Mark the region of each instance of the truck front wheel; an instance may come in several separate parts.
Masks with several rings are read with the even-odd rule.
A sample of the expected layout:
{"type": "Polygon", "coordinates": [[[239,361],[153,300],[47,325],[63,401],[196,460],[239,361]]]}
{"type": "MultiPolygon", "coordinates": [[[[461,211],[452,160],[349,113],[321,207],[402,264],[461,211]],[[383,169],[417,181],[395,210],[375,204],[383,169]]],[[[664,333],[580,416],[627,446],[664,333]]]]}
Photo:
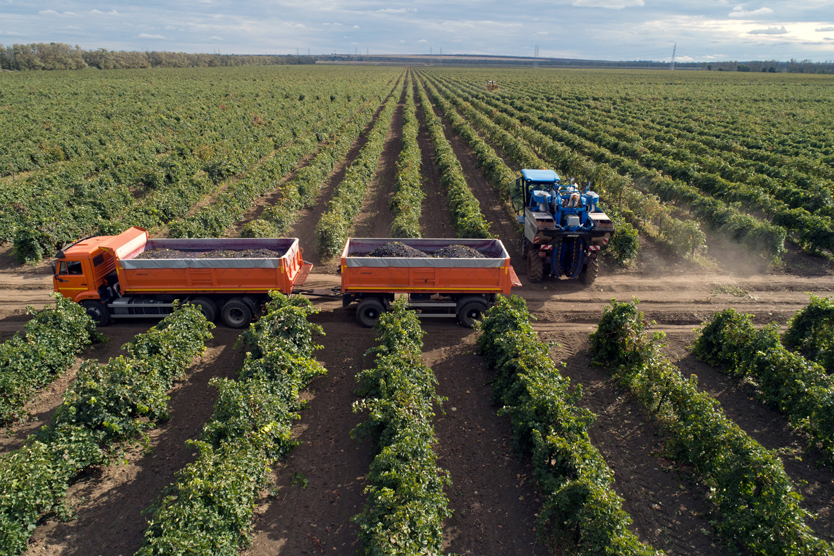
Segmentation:
{"type": "Polygon", "coordinates": [[[105,305],[99,301],[95,300],[87,300],[81,302],[81,306],[85,309],[87,315],[95,322],[97,326],[105,326],[109,324],[111,319],[110,318],[109,312],[105,305]]]}
{"type": "Polygon", "coordinates": [[[249,304],[238,298],[233,298],[224,304],[221,310],[221,319],[226,326],[237,329],[244,328],[252,321],[253,313],[249,304]]]}
{"type": "Polygon", "coordinates": [[[356,315],[358,320],[364,327],[372,328],[376,323],[383,312],[385,312],[385,308],[382,302],[378,299],[374,297],[364,298],[358,305],[356,315]]]}

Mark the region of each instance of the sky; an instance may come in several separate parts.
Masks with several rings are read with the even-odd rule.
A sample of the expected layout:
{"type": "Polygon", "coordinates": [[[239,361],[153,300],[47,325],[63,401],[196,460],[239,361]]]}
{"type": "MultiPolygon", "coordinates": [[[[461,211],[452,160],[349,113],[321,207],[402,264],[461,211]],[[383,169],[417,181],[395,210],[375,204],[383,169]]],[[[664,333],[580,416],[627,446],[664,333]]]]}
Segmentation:
{"type": "Polygon", "coordinates": [[[58,1],[0,0],[0,44],[62,42],[88,49],[129,50],[155,50],[233,54],[431,54],[475,54],[529,56],[549,57],[607,60],[642,60],[671,61],[674,46],[676,62],[783,60],[834,61],[834,0],[757,0],[741,3],[723,0],[561,0],[512,2],[507,0],[420,0],[409,2],[370,0],[238,0],[131,0],[112,2],[65,0],[58,1]]]}

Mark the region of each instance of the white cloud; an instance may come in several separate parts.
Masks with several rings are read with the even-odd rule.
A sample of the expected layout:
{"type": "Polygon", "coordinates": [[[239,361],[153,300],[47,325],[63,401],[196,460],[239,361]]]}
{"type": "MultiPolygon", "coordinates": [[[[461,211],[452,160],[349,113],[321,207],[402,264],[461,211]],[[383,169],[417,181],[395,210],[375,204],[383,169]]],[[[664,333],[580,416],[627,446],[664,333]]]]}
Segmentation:
{"type": "Polygon", "coordinates": [[[25,36],[25,34],[17,32],[4,31],[0,31],[0,35],[11,36],[25,36]]]}
{"type": "Polygon", "coordinates": [[[361,28],[357,25],[354,25],[353,28],[354,29],[358,29],[361,28]]]}
{"type": "Polygon", "coordinates": [[[776,27],[772,27],[765,29],[758,29],[749,31],[748,34],[778,35],[789,33],[783,25],[781,28],[776,27]]]}
{"type": "Polygon", "coordinates": [[[211,35],[210,40],[215,40],[222,41],[225,40],[221,37],[216,36],[212,36],[211,35]]]}
{"type": "Polygon", "coordinates": [[[95,15],[120,15],[119,11],[113,10],[112,10],[108,12],[103,12],[97,9],[93,9],[88,13],[95,15]]]}
{"type": "Polygon", "coordinates": [[[824,28],[818,28],[814,30],[817,32],[830,32],[834,31],[834,27],[822,27],[824,28]]]}
{"type": "Polygon", "coordinates": [[[535,35],[539,36],[540,35],[549,35],[549,32],[545,31],[543,31],[535,33],[535,35]]]}
{"type": "Polygon", "coordinates": [[[773,13],[772,9],[765,7],[750,11],[746,11],[742,6],[736,6],[733,10],[729,15],[729,17],[736,18],[746,18],[754,16],[769,14],[773,13]]]}
{"type": "Polygon", "coordinates": [[[420,43],[425,43],[429,42],[425,39],[421,39],[416,42],[420,43]]]}
{"type": "Polygon", "coordinates": [[[381,9],[375,11],[378,13],[390,13],[394,14],[405,13],[416,13],[418,10],[415,8],[401,8],[399,9],[389,8],[381,9]]]}
{"type": "Polygon", "coordinates": [[[57,11],[50,9],[46,9],[48,10],[42,10],[38,11],[39,15],[61,15],[57,11]]]}
{"type": "Polygon", "coordinates": [[[138,35],[138,38],[143,39],[166,39],[167,41],[167,37],[160,35],[142,33],[138,35]]]}
{"type": "Polygon", "coordinates": [[[574,0],[571,5],[578,7],[591,7],[618,10],[629,7],[644,6],[644,0],[574,0]]]}

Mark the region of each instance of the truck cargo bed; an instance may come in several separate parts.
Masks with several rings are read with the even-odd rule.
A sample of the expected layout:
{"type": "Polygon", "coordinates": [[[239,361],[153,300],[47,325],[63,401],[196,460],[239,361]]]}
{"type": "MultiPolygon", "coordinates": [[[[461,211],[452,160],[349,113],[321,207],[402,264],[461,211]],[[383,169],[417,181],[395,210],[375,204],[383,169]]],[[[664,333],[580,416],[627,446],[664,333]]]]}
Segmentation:
{"type": "Polygon", "coordinates": [[[349,238],[343,250],[341,260],[342,292],[357,292],[462,293],[498,293],[509,294],[511,287],[521,285],[510,264],[510,257],[500,240],[485,239],[377,238],[349,238]],[[368,257],[368,253],[391,242],[398,242],[427,253],[430,257],[368,257]],[[485,258],[433,258],[430,254],[450,245],[461,245],[474,249],[483,254],[485,258]]]}

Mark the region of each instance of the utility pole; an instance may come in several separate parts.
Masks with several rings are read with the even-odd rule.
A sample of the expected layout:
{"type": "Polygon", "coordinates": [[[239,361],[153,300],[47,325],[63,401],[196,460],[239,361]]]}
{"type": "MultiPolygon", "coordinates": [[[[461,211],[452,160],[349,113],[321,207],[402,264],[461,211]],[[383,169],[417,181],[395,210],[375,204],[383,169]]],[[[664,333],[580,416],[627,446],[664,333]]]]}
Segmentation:
{"type": "Polygon", "coordinates": [[[676,44],[675,42],[673,49],[672,57],[671,62],[670,71],[673,71],[674,69],[675,62],[676,48],[676,44]]]}

